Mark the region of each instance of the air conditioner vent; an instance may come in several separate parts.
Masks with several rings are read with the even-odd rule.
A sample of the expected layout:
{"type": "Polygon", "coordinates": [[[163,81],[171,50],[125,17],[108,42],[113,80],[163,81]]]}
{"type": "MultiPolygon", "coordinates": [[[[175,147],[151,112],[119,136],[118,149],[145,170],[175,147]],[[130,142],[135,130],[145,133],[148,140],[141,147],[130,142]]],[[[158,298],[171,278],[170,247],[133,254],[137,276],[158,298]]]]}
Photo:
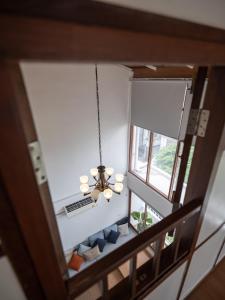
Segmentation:
{"type": "Polygon", "coordinates": [[[64,209],[67,215],[67,217],[71,217],[84,211],[97,205],[95,204],[94,200],[90,197],[83,199],[73,203],[65,206],[64,209]]]}

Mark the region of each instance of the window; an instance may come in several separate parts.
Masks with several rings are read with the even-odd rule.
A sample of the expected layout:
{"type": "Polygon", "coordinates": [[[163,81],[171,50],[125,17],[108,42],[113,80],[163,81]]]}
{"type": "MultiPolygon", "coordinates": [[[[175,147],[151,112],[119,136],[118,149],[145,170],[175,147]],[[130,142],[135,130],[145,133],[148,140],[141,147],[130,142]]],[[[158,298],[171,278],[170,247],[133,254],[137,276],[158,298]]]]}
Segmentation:
{"type": "Polygon", "coordinates": [[[176,140],[159,134],[153,133],[153,139],[151,151],[151,161],[150,165],[149,178],[148,178],[150,185],[154,187],[168,197],[169,196],[171,181],[174,165],[176,153],[177,146],[177,142],[176,140]]]}
{"type": "Polygon", "coordinates": [[[150,227],[161,220],[162,218],[157,212],[134,193],[132,191],[131,196],[131,200],[130,198],[131,203],[130,208],[131,206],[130,215],[130,222],[131,224],[139,233],[150,227]]]}
{"type": "Polygon", "coordinates": [[[132,151],[131,168],[134,173],[143,179],[146,180],[147,170],[148,159],[149,147],[149,135],[150,135],[148,130],[138,127],[134,126],[133,129],[133,140],[132,151]]]}
{"type": "Polygon", "coordinates": [[[148,130],[134,126],[132,128],[132,143],[130,167],[131,172],[138,176],[142,180],[165,197],[168,199],[170,199],[172,195],[173,184],[175,179],[175,170],[177,155],[177,149],[178,143],[175,139],[156,133],[151,132],[148,130]]]}

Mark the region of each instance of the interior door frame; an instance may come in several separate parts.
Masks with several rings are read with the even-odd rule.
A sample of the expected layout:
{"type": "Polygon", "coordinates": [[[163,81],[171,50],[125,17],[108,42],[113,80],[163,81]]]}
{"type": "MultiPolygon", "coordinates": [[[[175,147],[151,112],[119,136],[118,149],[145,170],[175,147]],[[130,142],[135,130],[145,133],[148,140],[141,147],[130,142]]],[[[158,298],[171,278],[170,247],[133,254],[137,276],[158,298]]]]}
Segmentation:
{"type": "MultiPolygon", "coordinates": [[[[8,196],[7,200],[11,207],[17,222],[17,227],[23,237],[27,250],[27,254],[34,267],[31,271],[33,281],[37,277],[37,284],[41,285],[46,299],[67,299],[67,293],[64,274],[66,266],[55,218],[47,183],[41,188],[37,184],[28,150],[27,143],[37,138],[27,99],[26,93],[19,68],[19,60],[31,60],[75,62],[146,63],[178,63],[204,65],[225,65],[225,31],[153,14],[87,1],[82,6],[82,1],[71,2],[68,7],[52,6],[47,4],[39,3],[41,9],[26,7],[26,1],[10,6],[0,3],[0,60],[1,64],[0,77],[1,90],[0,113],[0,128],[2,145],[0,150],[1,172],[1,181],[8,196]],[[95,14],[89,14],[89,9],[94,9],[95,14]],[[135,17],[139,22],[133,22],[135,17]]],[[[214,161],[217,156],[215,144],[214,161]]],[[[217,90],[215,81],[212,89],[217,90]]],[[[204,199],[205,191],[200,194],[204,199]]],[[[212,165],[207,169],[211,173],[212,165]]],[[[4,236],[7,241],[10,237],[4,236]]],[[[219,133],[221,128],[216,128],[219,133]]]]}

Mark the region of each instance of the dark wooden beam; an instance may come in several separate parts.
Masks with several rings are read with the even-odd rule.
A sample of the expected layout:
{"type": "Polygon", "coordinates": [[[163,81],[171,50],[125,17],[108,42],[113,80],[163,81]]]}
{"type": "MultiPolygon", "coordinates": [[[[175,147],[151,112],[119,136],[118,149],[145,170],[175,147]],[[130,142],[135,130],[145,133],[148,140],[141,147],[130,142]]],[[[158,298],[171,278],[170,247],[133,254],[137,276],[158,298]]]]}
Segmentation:
{"type": "Polygon", "coordinates": [[[1,178],[0,179],[0,233],[1,237],[0,254],[3,255],[7,255],[11,263],[13,268],[18,276],[19,281],[23,289],[27,299],[40,300],[45,300],[44,294],[42,289],[36,272],[31,258],[26,246],[25,242],[15,215],[11,206],[1,178]]]}
{"type": "Polygon", "coordinates": [[[199,219],[196,226],[190,224],[190,231],[193,230],[193,226],[195,226],[195,232],[190,253],[189,258],[179,290],[177,299],[179,299],[190,265],[203,220],[208,202],[210,190],[211,190],[215,173],[219,164],[220,159],[224,149],[224,142],[222,139],[225,123],[225,88],[224,84],[225,80],[225,67],[214,67],[210,70],[209,77],[203,108],[210,111],[209,121],[207,127],[205,137],[198,137],[196,141],[193,157],[184,203],[186,204],[193,199],[202,199],[202,207],[199,219]]]}
{"type": "Polygon", "coordinates": [[[171,66],[167,67],[157,67],[157,69],[155,71],[145,66],[139,67],[132,66],[133,73],[133,77],[136,78],[192,78],[195,71],[194,69],[191,69],[187,67],[175,67],[171,66]]]}
{"type": "MultiPolygon", "coordinates": [[[[179,203],[181,197],[186,171],[187,166],[189,157],[190,150],[192,145],[193,136],[186,133],[184,141],[183,154],[182,152],[180,167],[177,181],[176,190],[174,194],[173,201],[175,203],[179,203]]],[[[191,109],[199,109],[202,97],[205,81],[207,74],[207,68],[205,67],[199,67],[196,74],[193,80],[193,95],[192,100],[191,109]]]]}
{"type": "Polygon", "coordinates": [[[95,25],[103,27],[114,28],[139,32],[143,32],[169,36],[193,40],[224,43],[225,41],[225,30],[215,28],[208,26],[202,25],[191,22],[142,11],[94,1],[90,0],[63,0],[65,1],[57,0],[54,1],[34,0],[32,2],[25,0],[18,1],[14,0],[3,0],[0,4],[0,13],[2,14],[41,19],[60,21],[70,23],[77,23],[87,25],[95,25]]]}
{"type": "MultiPolygon", "coordinates": [[[[125,64],[134,63],[147,64],[151,63],[180,64],[225,64],[225,34],[223,30],[213,28],[170,18],[127,9],[115,9],[110,6],[105,6],[88,20],[89,11],[76,6],[69,1],[63,6],[58,1],[56,5],[44,4],[44,10],[36,7],[43,7],[39,2],[35,7],[35,1],[31,4],[22,4],[20,9],[13,1],[13,5],[0,4],[0,57],[10,59],[22,59],[72,61],[109,62],[121,62],[125,64]],[[134,23],[134,19],[139,20],[134,23]]],[[[88,0],[87,5],[93,5],[88,0]]]]}
{"type": "Polygon", "coordinates": [[[19,224],[26,245],[45,295],[45,299],[58,299],[62,300],[67,298],[66,288],[64,282],[58,254],[62,249],[61,243],[56,243],[57,225],[51,226],[49,219],[52,215],[49,205],[51,205],[51,199],[43,197],[45,187],[38,186],[29,154],[28,146],[29,140],[35,138],[34,131],[34,127],[25,129],[25,125],[34,125],[28,108],[25,89],[23,84],[22,77],[17,63],[0,61],[0,83],[1,87],[0,116],[0,124],[1,146],[0,154],[1,170],[1,175],[8,198],[19,224]],[[49,202],[44,204],[44,200],[49,202]],[[49,210],[46,209],[47,204],[49,210]],[[55,246],[58,245],[58,250],[55,246]]]}

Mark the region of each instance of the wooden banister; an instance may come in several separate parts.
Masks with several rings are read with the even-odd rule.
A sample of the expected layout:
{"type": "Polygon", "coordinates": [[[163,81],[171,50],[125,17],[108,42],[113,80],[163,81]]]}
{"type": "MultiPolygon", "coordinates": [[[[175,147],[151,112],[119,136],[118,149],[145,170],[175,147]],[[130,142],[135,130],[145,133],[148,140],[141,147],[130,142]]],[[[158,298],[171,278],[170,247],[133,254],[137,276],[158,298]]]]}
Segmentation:
{"type": "Polygon", "coordinates": [[[196,199],[174,212],[170,215],[158,223],[154,225],[142,233],[138,235],[108,255],[87,268],[80,273],[71,278],[67,279],[67,287],[69,291],[70,296],[75,297],[95,283],[101,280],[109,273],[121,265],[121,264],[137,255],[139,252],[145,248],[151,243],[155,241],[172,229],[173,229],[181,222],[188,219],[196,214],[200,212],[201,204],[201,199],[196,199]]]}

